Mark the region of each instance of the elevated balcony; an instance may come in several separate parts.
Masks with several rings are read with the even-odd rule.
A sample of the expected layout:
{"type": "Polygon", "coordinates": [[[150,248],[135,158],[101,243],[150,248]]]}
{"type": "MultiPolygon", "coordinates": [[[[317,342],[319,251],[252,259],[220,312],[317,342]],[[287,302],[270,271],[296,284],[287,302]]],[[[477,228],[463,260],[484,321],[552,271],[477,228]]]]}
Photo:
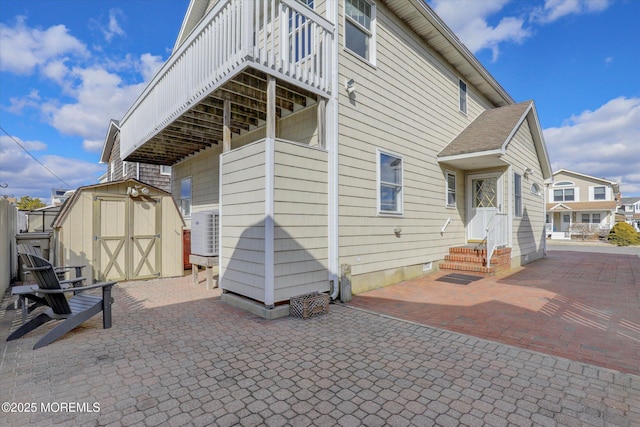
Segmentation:
{"type": "Polygon", "coordinates": [[[267,75],[276,77],[276,119],[312,105],[330,94],[331,54],[335,26],[318,13],[294,0],[220,0],[206,15],[163,66],[121,120],[121,154],[125,160],[170,165],[188,156],[222,141],[226,130],[235,136],[263,126],[267,120],[267,75]]]}

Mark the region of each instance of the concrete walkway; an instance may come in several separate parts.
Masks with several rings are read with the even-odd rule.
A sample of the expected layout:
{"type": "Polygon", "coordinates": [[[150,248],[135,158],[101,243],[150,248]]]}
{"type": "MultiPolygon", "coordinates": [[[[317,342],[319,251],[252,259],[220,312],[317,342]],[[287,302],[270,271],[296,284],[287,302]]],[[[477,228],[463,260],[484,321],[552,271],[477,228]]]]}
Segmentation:
{"type": "Polygon", "coordinates": [[[217,291],[206,291],[203,284],[194,287],[189,278],[122,283],[115,288],[114,327],[102,331],[100,315],[43,349],[30,350],[44,330],[36,331],[19,340],[5,343],[6,336],[19,322],[19,312],[4,310],[9,298],[4,299],[0,313],[1,354],[0,367],[0,401],[30,405],[31,413],[0,413],[0,424],[10,426],[91,425],[132,426],[236,426],[408,426],[507,425],[640,426],[640,377],[384,316],[339,304],[331,305],[329,314],[306,320],[291,318],[265,321],[220,302],[217,291]]]}

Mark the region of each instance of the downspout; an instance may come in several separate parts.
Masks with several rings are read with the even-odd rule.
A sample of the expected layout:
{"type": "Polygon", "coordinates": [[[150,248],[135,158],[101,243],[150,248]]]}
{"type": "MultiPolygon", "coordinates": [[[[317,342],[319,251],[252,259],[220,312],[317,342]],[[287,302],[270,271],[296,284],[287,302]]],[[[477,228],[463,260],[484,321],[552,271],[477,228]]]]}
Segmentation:
{"type": "Polygon", "coordinates": [[[338,148],[339,133],[338,124],[338,108],[339,104],[338,95],[339,86],[338,81],[338,33],[339,1],[327,2],[327,19],[334,24],[334,28],[330,54],[331,58],[331,96],[327,105],[326,124],[326,132],[328,155],[328,232],[329,256],[328,263],[329,270],[328,279],[333,285],[330,296],[331,300],[337,300],[339,293],[339,229],[338,209],[339,197],[339,184],[338,167],[339,163],[338,148]]]}

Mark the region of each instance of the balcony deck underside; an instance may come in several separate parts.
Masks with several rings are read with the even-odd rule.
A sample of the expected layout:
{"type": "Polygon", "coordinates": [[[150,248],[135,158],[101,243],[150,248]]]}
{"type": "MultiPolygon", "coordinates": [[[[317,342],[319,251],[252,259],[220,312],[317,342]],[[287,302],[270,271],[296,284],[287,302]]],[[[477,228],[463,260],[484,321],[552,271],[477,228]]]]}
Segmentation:
{"type": "MultiPolygon", "coordinates": [[[[239,135],[264,126],[267,118],[267,74],[249,66],[238,73],[196,104],[185,111],[124,159],[127,161],[166,165],[172,165],[181,160],[200,151],[222,143],[224,128],[224,101],[229,100],[231,105],[230,124],[231,136],[239,135]]],[[[307,90],[277,78],[276,89],[276,120],[317,103],[317,95],[307,90]]]]}

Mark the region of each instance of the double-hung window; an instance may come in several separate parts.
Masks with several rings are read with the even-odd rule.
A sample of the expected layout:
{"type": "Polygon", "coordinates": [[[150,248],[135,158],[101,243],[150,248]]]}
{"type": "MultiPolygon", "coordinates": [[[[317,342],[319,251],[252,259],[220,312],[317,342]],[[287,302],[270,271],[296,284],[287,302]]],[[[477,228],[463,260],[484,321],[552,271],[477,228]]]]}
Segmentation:
{"type": "Polygon", "coordinates": [[[388,214],[402,214],[403,204],[403,161],[401,156],[378,150],[378,209],[379,213],[388,214]]]}
{"type": "Polygon", "coordinates": [[[375,5],[368,0],[345,0],[345,47],[352,52],[366,60],[374,64],[375,62],[375,5]]]}
{"type": "Polygon", "coordinates": [[[186,177],[188,178],[183,178],[180,182],[180,207],[181,213],[185,218],[190,217],[191,213],[192,191],[192,181],[191,177],[186,177]]]}
{"type": "Polygon", "coordinates": [[[606,187],[602,186],[598,187],[594,187],[593,192],[594,196],[594,200],[606,200],[606,187]]]}
{"type": "Polygon", "coordinates": [[[556,202],[561,201],[559,202],[566,201],[574,201],[575,199],[574,193],[574,189],[555,189],[554,192],[554,201],[556,202]]]}
{"type": "Polygon", "coordinates": [[[449,207],[456,207],[456,176],[454,172],[450,171],[446,171],[446,195],[447,199],[446,206],[449,207]]]}
{"type": "Polygon", "coordinates": [[[522,195],[522,178],[520,174],[514,173],[514,213],[515,217],[522,217],[523,212],[522,195]]]}

